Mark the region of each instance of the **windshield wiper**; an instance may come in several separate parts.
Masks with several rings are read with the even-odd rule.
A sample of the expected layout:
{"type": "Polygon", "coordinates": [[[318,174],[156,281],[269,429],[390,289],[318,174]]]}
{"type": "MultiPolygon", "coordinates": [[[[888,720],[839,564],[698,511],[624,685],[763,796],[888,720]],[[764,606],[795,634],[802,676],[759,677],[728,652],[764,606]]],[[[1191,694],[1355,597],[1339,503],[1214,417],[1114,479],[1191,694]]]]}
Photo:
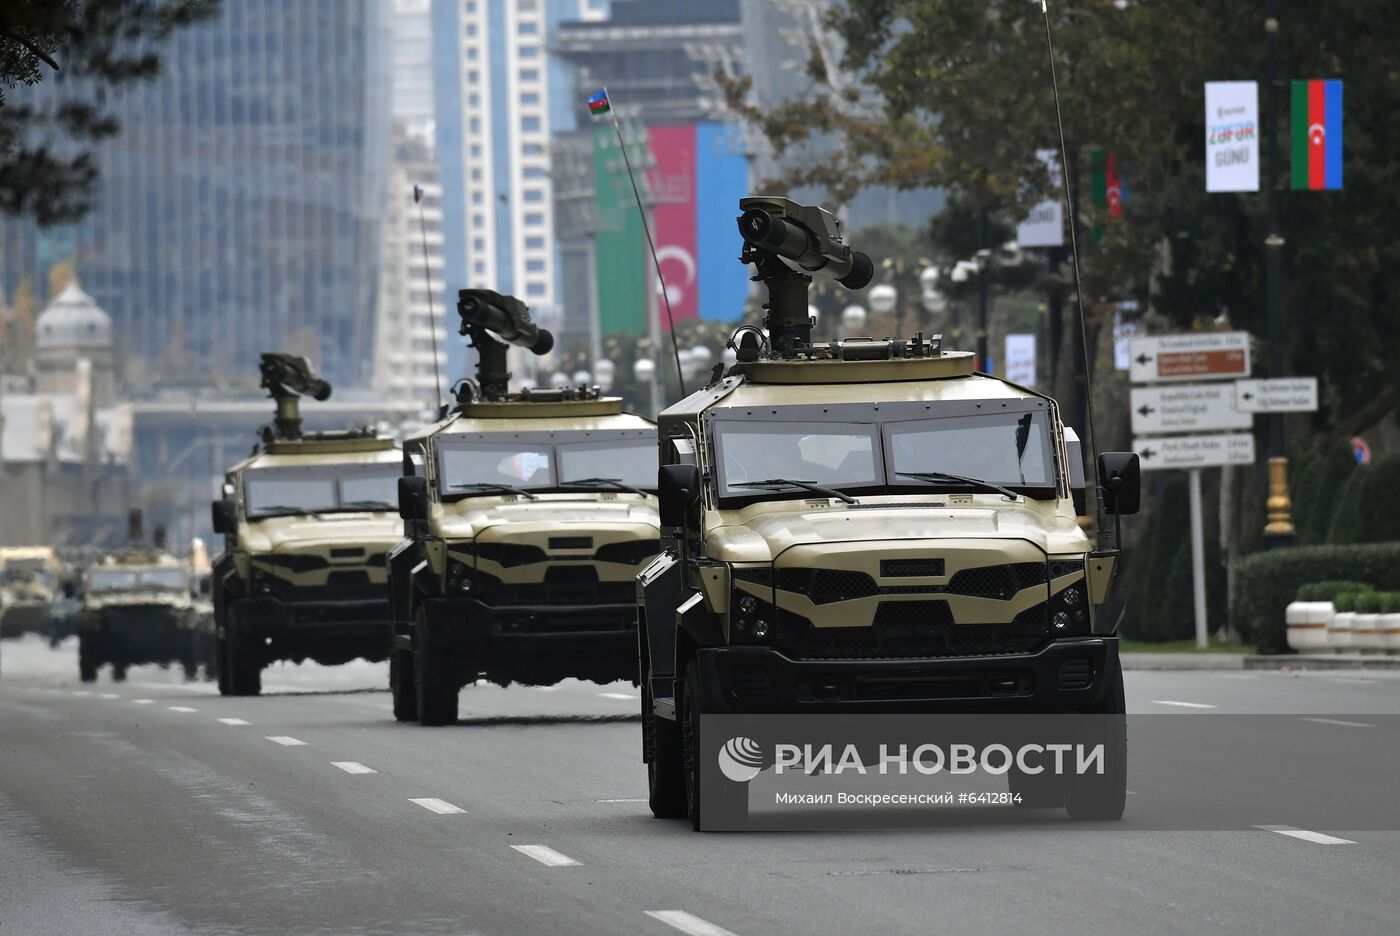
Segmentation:
{"type": "Polygon", "coordinates": [[[254,511],[249,519],[258,519],[302,515],[314,515],[321,512],[307,508],[287,505],[269,505],[254,511]]]}
{"type": "Polygon", "coordinates": [[[1012,501],[1016,501],[1020,495],[1010,489],[988,481],[938,471],[922,472],[914,472],[896,471],[895,475],[932,483],[945,482],[953,482],[1000,493],[1012,501]]]}
{"type": "Polygon", "coordinates": [[[624,491],[645,496],[646,492],[642,489],[625,484],[619,478],[597,477],[591,477],[561,482],[560,487],[578,486],[587,487],[595,487],[605,485],[624,491]]]}
{"type": "Polygon", "coordinates": [[[843,502],[849,504],[858,503],[855,499],[847,494],[838,490],[807,481],[787,479],[768,479],[759,481],[735,483],[727,485],[732,488],[765,488],[772,489],[780,487],[796,487],[839,499],[843,502]]]}
{"type": "Polygon", "coordinates": [[[372,499],[363,499],[343,502],[339,507],[343,508],[381,510],[392,510],[397,509],[395,505],[382,500],[372,499]]]}
{"type": "Polygon", "coordinates": [[[491,490],[515,494],[530,500],[538,500],[537,496],[521,488],[509,485],[489,482],[477,482],[473,483],[455,484],[448,487],[452,490],[491,490]]]}

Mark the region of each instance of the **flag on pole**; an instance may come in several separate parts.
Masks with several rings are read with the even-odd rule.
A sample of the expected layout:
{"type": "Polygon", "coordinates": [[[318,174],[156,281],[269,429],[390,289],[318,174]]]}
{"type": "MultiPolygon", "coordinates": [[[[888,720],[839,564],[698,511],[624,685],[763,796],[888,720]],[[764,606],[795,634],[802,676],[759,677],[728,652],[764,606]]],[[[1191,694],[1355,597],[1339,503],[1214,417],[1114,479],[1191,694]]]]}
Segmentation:
{"type": "Polygon", "coordinates": [[[1095,149],[1090,154],[1092,177],[1091,191],[1093,204],[1100,207],[1107,207],[1111,218],[1120,220],[1122,216],[1123,188],[1116,153],[1095,149]]]}
{"type": "Polygon", "coordinates": [[[1292,84],[1292,189],[1297,190],[1338,190],[1343,188],[1342,121],[1342,80],[1294,80],[1292,84]]]}
{"type": "Polygon", "coordinates": [[[588,98],[587,105],[591,116],[598,116],[610,112],[610,103],[606,89],[597,92],[588,98]]]}
{"type": "Polygon", "coordinates": [[[413,196],[415,204],[420,203],[424,193],[422,188],[418,185],[414,185],[413,190],[413,196]]]}

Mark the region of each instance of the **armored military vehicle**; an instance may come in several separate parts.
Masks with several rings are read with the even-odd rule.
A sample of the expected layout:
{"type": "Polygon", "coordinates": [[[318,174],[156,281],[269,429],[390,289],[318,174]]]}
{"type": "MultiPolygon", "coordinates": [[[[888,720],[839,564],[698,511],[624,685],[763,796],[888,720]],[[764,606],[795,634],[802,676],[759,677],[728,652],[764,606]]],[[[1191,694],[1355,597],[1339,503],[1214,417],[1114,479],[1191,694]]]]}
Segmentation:
{"type": "MultiPolygon", "coordinates": [[[[858,289],[871,279],[871,261],[842,242],[839,223],[827,212],[779,197],[741,200],[742,258],[768,290],[766,330],[744,325],[732,337],[738,363],[659,415],[659,493],[664,552],[638,578],[638,607],[644,750],[653,813],[700,820],[701,775],[693,754],[700,716],[707,713],[938,712],[1124,712],[1115,621],[1095,611],[1106,599],[1115,562],[1112,530],[1101,524],[1097,548],[1076,522],[1076,500],[1085,495],[1078,443],[1069,444],[1057,403],[1045,395],[974,370],[972,354],[942,349],[939,336],[812,342],[806,295],[813,272],[858,289]]],[[[1076,818],[1116,818],[1123,810],[1122,761],[1096,786],[1014,775],[1011,783],[1027,805],[1065,805],[1076,818]]],[[[1100,460],[1104,508],[1117,514],[1137,511],[1137,456],[1105,453],[1100,460]]]]}
{"type": "Polygon", "coordinates": [[[197,665],[191,576],[188,564],[165,550],[164,537],[158,530],[151,545],[143,542],[140,511],[132,511],[126,547],[101,557],[85,574],[78,623],[80,680],[94,682],[101,667],[110,663],[113,681],[124,681],[129,666],[143,664],[181,664],[188,678],[194,678],[197,665]]]}
{"type": "Polygon", "coordinates": [[[299,405],[301,393],[323,401],[331,395],[331,384],[318,378],[305,358],[266,352],[261,359],[262,385],[277,403],[275,424],[264,428],[251,456],[227,470],[223,498],[213,503],[213,528],[224,537],[224,551],[213,564],[212,578],[218,686],[224,695],[257,695],[261,690],[261,669],[279,659],[337,665],[359,658],[378,662],[386,657],[390,639],[384,553],[402,537],[402,524],[396,514],[396,484],[403,456],[393,439],[368,429],[303,433],[299,405]]]}
{"type": "Polygon", "coordinates": [[[570,676],[602,682],[635,678],[634,579],[642,564],[658,551],[655,423],[622,412],[620,399],[602,397],[593,386],[508,392],[507,342],[544,354],[552,347],[552,334],[532,324],[525,304],[487,290],[462,290],[458,302],[462,331],[479,353],[478,381],[459,381],[455,405],[442,421],[405,440],[405,476],[400,482],[400,508],[406,535],[389,560],[395,636],[390,672],[396,718],[436,726],[456,719],[459,688],[482,677],[497,683],[551,684],[570,676]]]}
{"type": "Polygon", "coordinates": [[[0,638],[15,638],[27,633],[46,633],[48,629],[48,608],[58,594],[63,568],[54,550],[45,546],[0,547],[0,590],[5,595],[0,601],[0,638]]]}

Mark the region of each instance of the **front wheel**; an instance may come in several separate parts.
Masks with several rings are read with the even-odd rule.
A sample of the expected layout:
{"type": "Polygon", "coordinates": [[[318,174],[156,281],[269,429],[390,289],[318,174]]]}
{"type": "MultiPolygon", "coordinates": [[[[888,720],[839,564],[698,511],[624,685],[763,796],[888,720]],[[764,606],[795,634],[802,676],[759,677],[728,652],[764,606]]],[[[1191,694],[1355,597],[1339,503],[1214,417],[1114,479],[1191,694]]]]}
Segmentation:
{"type": "Polygon", "coordinates": [[[414,670],[414,651],[395,649],[390,650],[389,665],[389,676],[394,718],[400,722],[410,722],[417,720],[417,699],[414,670]]]}
{"type": "Polygon", "coordinates": [[[227,607],[224,639],[221,644],[222,656],[220,664],[221,692],[229,696],[255,696],[261,693],[261,669],[260,648],[252,636],[246,633],[233,605],[227,607]]]}
{"type": "Polygon", "coordinates": [[[446,648],[434,640],[426,608],[420,607],[415,621],[414,650],[414,683],[418,724],[425,726],[439,726],[455,723],[457,716],[459,688],[453,663],[446,648]]]}
{"type": "Polygon", "coordinates": [[[662,819],[685,818],[687,814],[687,779],[682,760],[680,727],[676,722],[655,716],[649,685],[642,685],[642,723],[644,751],[647,755],[649,806],[654,816],[662,819]]]}
{"type": "Polygon", "coordinates": [[[1105,748],[1102,773],[1071,774],[1067,779],[1065,794],[1065,807],[1071,819],[1078,821],[1112,821],[1122,819],[1126,804],[1127,756],[1126,711],[1121,662],[1114,655],[1106,673],[1108,687],[1104,701],[1084,712],[1094,718],[1090,739],[1105,748]]]}
{"type": "Polygon", "coordinates": [[[96,681],[101,661],[97,649],[95,640],[81,635],[79,641],[79,658],[80,682],[89,683],[96,681]]]}

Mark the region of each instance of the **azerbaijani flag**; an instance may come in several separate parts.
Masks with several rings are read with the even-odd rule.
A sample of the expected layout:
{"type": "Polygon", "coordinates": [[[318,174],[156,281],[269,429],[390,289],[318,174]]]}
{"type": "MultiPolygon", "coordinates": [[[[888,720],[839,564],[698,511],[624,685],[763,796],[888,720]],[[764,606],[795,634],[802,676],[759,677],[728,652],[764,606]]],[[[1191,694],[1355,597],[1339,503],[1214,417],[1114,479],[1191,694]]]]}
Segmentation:
{"type": "Polygon", "coordinates": [[[1297,190],[1337,190],[1343,188],[1343,112],[1341,80],[1294,80],[1292,84],[1292,189],[1297,190]]]}
{"type": "Polygon", "coordinates": [[[606,89],[604,89],[594,94],[588,98],[587,103],[590,115],[596,116],[608,113],[610,110],[610,103],[606,89]]]}
{"type": "Polygon", "coordinates": [[[1119,169],[1117,154],[1099,149],[1095,149],[1090,151],[1091,169],[1091,192],[1093,204],[1108,208],[1109,216],[1114,219],[1121,219],[1125,192],[1119,169]]]}

